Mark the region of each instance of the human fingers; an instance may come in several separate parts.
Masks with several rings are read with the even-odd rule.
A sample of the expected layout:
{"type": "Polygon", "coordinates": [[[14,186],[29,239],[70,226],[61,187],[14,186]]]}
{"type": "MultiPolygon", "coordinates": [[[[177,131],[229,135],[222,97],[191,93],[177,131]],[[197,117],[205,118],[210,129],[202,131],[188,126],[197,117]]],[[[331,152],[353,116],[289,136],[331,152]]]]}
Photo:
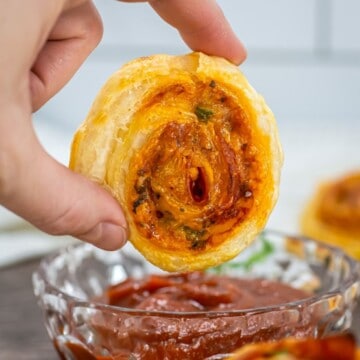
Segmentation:
{"type": "Polygon", "coordinates": [[[122,212],[118,204],[110,194],[99,186],[81,176],[74,173],[51,158],[41,147],[33,131],[30,119],[24,108],[17,106],[12,106],[2,113],[0,124],[0,203],[44,231],[56,235],[71,235],[93,244],[98,247],[109,250],[120,248],[126,242],[126,223],[122,212]],[[8,131],[9,127],[14,130],[16,121],[16,131],[8,131]]]}
{"type": "Polygon", "coordinates": [[[0,25],[0,47],[7,50],[1,53],[0,62],[0,203],[43,230],[52,234],[64,234],[73,235],[107,250],[121,247],[126,238],[126,223],[122,212],[118,204],[111,195],[99,186],[72,172],[52,159],[41,147],[32,129],[31,116],[32,102],[30,88],[30,70],[49,35],[57,29],[54,25],[61,14],[85,3],[88,0],[60,0],[56,1],[38,0],[31,0],[24,2],[20,0],[14,0],[5,4],[0,2],[0,13],[4,15],[0,25]]]}
{"type": "MultiPolygon", "coordinates": [[[[148,2],[159,15],[168,23],[178,29],[182,37],[189,47],[196,51],[201,51],[205,53],[224,57],[236,64],[242,63],[246,57],[246,51],[242,43],[236,36],[218,4],[213,0],[149,0],[148,2]]],[[[126,2],[142,2],[138,0],[122,0],[126,2]]]]}
{"type": "Polygon", "coordinates": [[[68,6],[64,12],[59,17],[48,36],[48,39],[39,53],[32,67],[30,74],[30,85],[32,97],[32,105],[34,111],[40,107],[66,84],[86,58],[96,46],[100,40],[103,32],[101,19],[96,9],[91,1],[78,1],[76,6],[68,6]]]}

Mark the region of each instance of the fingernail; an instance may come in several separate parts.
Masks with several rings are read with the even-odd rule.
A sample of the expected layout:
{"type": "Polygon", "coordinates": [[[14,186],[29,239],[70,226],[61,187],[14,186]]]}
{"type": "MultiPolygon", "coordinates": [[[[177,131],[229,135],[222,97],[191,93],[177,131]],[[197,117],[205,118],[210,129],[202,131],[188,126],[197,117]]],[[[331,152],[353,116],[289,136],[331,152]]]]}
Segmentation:
{"type": "Polygon", "coordinates": [[[125,245],[127,238],[127,232],[125,228],[119,225],[114,224],[110,223],[104,223],[100,224],[102,229],[101,240],[100,238],[99,246],[103,247],[102,244],[106,245],[106,249],[111,250],[119,249],[120,248],[125,245]]]}
{"type": "Polygon", "coordinates": [[[78,237],[82,240],[91,243],[100,248],[106,250],[115,250],[120,248],[126,243],[127,237],[127,232],[125,228],[119,225],[111,223],[98,223],[95,227],[85,234],[78,237]]]}

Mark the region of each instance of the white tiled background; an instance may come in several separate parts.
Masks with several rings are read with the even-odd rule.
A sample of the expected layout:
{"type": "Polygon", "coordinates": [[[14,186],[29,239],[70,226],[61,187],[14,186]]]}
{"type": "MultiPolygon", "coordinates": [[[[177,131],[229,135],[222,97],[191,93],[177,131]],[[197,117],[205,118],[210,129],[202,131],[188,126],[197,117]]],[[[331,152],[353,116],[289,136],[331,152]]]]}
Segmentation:
{"type": "MultiPolygon", "coordinates": [[[[360,106],[356,106],[359,100],[360,88],[360,0],[218,0],[236,32],[246,45],[249,53],[248,59],[242,68],[255,88],[263,94],[281,121],[294,116],[332,119],[341,117],[360,118],[360,106]]],[[[103,41],[71,83],[45,108],[43,113],[72,126],[82,120],[92,100],[101,85],[109,75],[125,61],[137,56],[161,52],[180,54],[188,51],[175,30],[163,22],[146,3],[127,4],[111,0],[96,0],[104,21],[105,31],[103,41]]]]}
{"type": "MultiPolygon", "coordinates": [[[[248,60],[240,67],[251,83],[264,96],[277,118],[285,154],[285,161],[279,202],[269,222],[269,227],[292,232],[298,232],[298,219],[305,202],[321,179],[335,176],[360,167],[360,0],[218,0],[236,32],[248,48],[248,60]]],[[[86,114],[95,95],[108,76],[126,61],[138,56],[159,53],[181,54],[188,51],[175,30],[164,23],[146,3],[128,4],[110,0],[95,0],[104,21],[105,31],[103,41],[68,85],[41,110],[35,116],[34,122],[45,147],[60,161],[67,163],[69,144],[73,133],[86,114]]],[[[4,238],[3,257],[7,256],[6,252],[16,248],[14,236],[10,238],[5,230],[11,223],[18,224],[18,219],[0,209],[0,237],[4,238]]]]}

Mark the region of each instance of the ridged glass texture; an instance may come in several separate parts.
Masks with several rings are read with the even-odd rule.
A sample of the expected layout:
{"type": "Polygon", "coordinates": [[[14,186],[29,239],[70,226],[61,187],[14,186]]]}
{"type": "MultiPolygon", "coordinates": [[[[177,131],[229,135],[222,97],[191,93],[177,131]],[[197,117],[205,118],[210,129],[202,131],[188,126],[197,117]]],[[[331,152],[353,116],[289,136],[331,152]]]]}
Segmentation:
{"type": "Polygon", "coordinates": [[[360,293],[360,264],[346,255],[340,250],[309,239],[269,231],[264,233],[245,251],[229,263],[207,271],[235,276],[239,276],[274,279],[312,291],[312,296],[303,300],[265,308],[253,308],[239,311],[190,313],[172,312],[153,312],[114,307],[98,303],[93,300],[109,286],[124,280],[129,276],[141,277],[148,273],[160,272],[130,248],[114,252],[106,252],[86,244],[76,245],[60,251],[44,259],[33,276],[34,291],[43,314],[48,333],[62,359],[66,360],[149,359],[153,360],[222,359],[239,345],[255,341],[272,340],[290,336],[303,337],[321,337],[344,331],[351,326],[353,310],[360,293]]]}

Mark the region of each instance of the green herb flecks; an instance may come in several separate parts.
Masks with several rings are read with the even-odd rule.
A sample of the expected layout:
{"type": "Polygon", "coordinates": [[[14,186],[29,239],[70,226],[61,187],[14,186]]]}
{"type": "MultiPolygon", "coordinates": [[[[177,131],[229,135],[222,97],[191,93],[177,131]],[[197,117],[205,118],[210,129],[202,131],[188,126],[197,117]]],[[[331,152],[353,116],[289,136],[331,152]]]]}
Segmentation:
{"type": "Polygon", "coordinates": [[[202,249],[205,247],[207,241],[206,240],[202,240],[198,239],[196,240],[191,243],[191,247],[189,247],[193,250],[197,250],[202,249]]]}
{"type": "Polygon", "coordinates": [[[208,122],[210,118],[214,115],[214,112],[211,110],[203,107],[197,106],[194,111],[199,121],[204,122],[208,122]]]}
{"type": "Polygon", "coordinates": [[[142,204],[147,200],[147,194],[141,194],[133,203],[133,209],[132,209],[135,214],[136,212],[138,207],[142,204]]]}
{"type": "Polygon", "coordinates": [[[283,355],[285,355],[289,354],[288,350],[286,349],[278,349],[270,352],[266,352],[268,353],[264,354],[266,357],[275,357],[283,355]]]}
{"type": "Polygon", "coordinates": [[[258,237],[262,244],[260,249],[252,254],[251,254],[249,258],[243,261],[234,262],[234,261],[222,264],[218,266],[209,269],[209,273],[210,272],[218,274],[223,274],[232,269],[244,269],[245,271],[249,271],[255,265],[262,262],[272,254],[275,250],[273,244],[268,240],[267,240],[265,235],[262,234],[258,237]]]}
{"type": "Polygon", "coordinates": [[[134,186],[135,192],[139,195],[137,199],[133,202],[133,207],[132,209],[135,214],[136,212],[138,207],[145,202],[148,198],[148,190],[150,187],[150,178],[148,177],[146,178],[140,177],[137,181],[134,186]]]}
{"type": "Polygon", "coordinates": [[[194,249],[192,250],[204,248],[206,244],[206,240],[204,239],[203,238],[206,232],[205,230],[201,229],[202,230],[198,230],[188,227],[190,226],[183,226],[183,230],[185,234],[186,239],[190,242],[190,249],[194,249]]]}

